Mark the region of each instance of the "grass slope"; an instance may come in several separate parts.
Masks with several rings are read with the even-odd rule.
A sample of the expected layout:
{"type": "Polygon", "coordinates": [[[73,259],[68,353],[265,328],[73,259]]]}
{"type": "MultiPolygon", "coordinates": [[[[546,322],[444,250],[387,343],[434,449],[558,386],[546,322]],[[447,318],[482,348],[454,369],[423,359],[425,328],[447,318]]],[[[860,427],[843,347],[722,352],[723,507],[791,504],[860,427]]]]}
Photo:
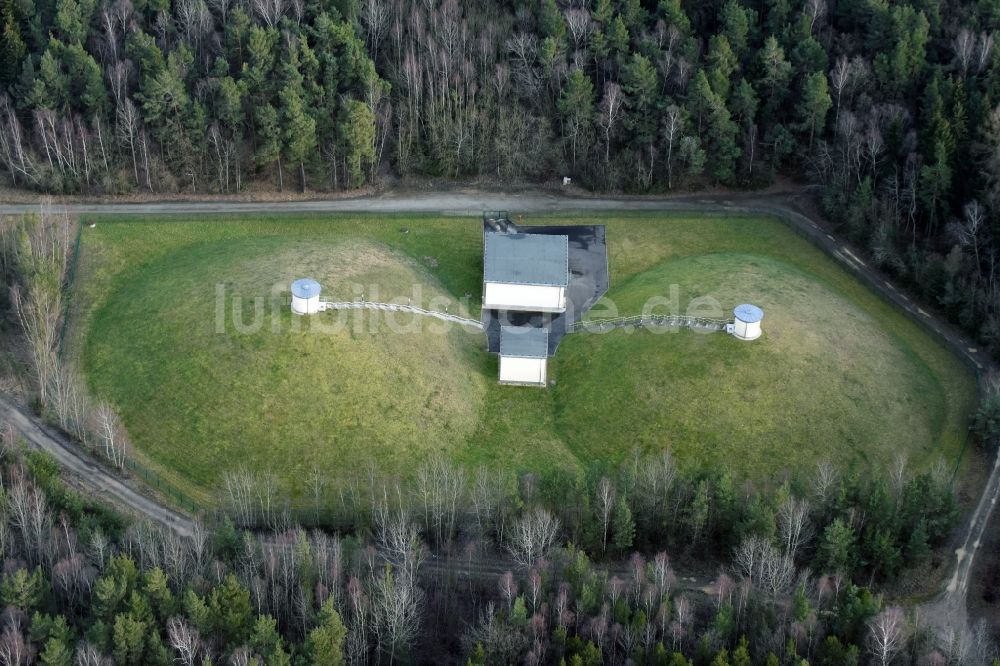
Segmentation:
{"type": "Polygon", "coordinates": [[[810,244],[773,219],[650,215],[549,217],[537,221],[607,223],[612,290],[591,316],[638,313],[651,296],[670,296],[673,284],[682,310],[696,297],[715,299],[725,316],[736,302],[752,301],[765,307],[764,337],[748,344],[720,334],[628,332],[569,336],[549,365],[558,385],[549,392],[496,385],[496,358],[484,353],[481,337],[457,329],[443,336],[426,330],[436,324],[398,319],[423,331],[397,334],[384,321],[371,324],[362,313],[343,314],[339,331],[314,331],[338,315],[294,319],[276,286],[306,274],[321,280],[326,296],[349,297],[363,289],[368,299],[413,298],[412,284],[420,284],[423,304],[434,298],[454,312],[469,293],[473,317],[480,294],[481,234],[477,219],[421,216],[262,217],[247,219],[105,218],[86,232],[73,334],[91,387],[118,406],[144,459],[206,497],[224,469],[241,464],[276,472],[293,494],[302,493],[305,473],[314,466],[334,476],[357,472],[372,458],[388,471],[404,473],[434,450],[461,462],[500,464],[519,469],[580,468],[596,460],[615,464],[636,446],[650,451],[669,446],[685,465],[727,464],[737,475],[762,479],[809,469],[818,457],[880,465],[904,450],[918,466],[938,456],[957,459],[974,393],[973,379],[959,361],[810,244]],[[242,333],[233,325],[232,300],[226,300],[226,333],[215,333],[215,287],[220,283],[232,295],[263,299],[263,318],[258,332],[242,333]]]}

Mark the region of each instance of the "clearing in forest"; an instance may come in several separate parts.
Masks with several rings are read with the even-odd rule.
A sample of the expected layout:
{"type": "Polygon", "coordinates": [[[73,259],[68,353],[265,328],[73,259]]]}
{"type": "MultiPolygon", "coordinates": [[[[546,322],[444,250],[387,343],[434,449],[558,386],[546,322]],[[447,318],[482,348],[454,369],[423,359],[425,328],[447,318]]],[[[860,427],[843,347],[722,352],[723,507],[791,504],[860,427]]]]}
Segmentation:
{"type": "Polygon", "coordinates": [[[823,253],[772,218],[658,214],[535,216],[528,223],[606,224],[612,288],[587,317],[637,314],[653,296],[686,310],[692,299],[715,299],[727,318],[736,303],[753,302],[765,310],[762,338],[746,343],[720,333],[627,331],[569,335],[549,363],[550,388],[543,390],[497,385],[497,357],[486,353],[483,334],[412,315],[346,311],[295,318],[288,309],[288,286],[296,277],[315,277],[323,286],[323,299],[397,300],[457,312],[465,296],[478,318],[482,273],[482,224],[478,217],[328,215],[320,216],[89,218],[97,227],[84,229],[70,341],[93,392],[118,407],[141,460],[193,494],[210,500],[224,470],[241,466],[273,473],[292,496],[301,495],[314,468],[333,478],[359,473],[373,459],[384,472],[405,474],[435,452],[469,465],[505,465],[516,471],[578,471],[591,464],[618,464],[633,450],[653,451],[668,447],[683,466],[727,466],[736,476],[762,480],[811,471],[817,459],[882,466],[904,451],[917,467],[942,457],[953,464],[959,457],[975,395],[974,380],[966,368],[919,327],[867,289],[823,253]]]}

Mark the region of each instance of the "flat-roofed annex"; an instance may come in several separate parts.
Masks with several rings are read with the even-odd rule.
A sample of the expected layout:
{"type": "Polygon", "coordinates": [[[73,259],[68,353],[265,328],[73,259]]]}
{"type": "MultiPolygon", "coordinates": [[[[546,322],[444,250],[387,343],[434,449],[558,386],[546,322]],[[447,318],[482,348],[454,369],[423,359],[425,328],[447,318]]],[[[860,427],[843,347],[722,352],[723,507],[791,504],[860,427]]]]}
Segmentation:
{"type": "Polygon", "coordinates": [[[548,331],[545,327],[522,326],[501,326],[500,356],[506,356],[528,358],[548,358],[548,331]]]}
{"type": "Polygon", "coordinates": [[[502,326],[501,331],[499,370],[499,383],[539,386],[545,386],[547,379],[548,331],[545,327],[519,326],[502,326]]]}

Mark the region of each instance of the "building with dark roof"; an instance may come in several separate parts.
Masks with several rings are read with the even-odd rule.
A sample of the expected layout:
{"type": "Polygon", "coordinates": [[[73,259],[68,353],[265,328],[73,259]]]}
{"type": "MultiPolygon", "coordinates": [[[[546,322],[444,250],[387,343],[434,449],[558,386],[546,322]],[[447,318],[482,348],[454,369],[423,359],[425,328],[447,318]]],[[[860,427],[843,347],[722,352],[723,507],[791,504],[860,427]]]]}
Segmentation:
{"type": "Polygon", "coordinates": [[[564,235],[538,235],[526,233],[486,232],[484,236],[484,270],[483,307],[489,309],[528,312],[563,312],[566,308],[566,289],[569,283],[568,246],[568,237],[564,235]]]}
{"type": "Polygon", "coordinates": [[[500,356],[499,379],[501,383],[545,386],[547,379],[548,337],[548,329],[543,327],[523,326],[502,326],[500,334],[500,356]]]}
{"type": "Polygon", "coordinates": [[[483,299],[482,313],[488,351],[500,354],[500,382],[543,386],[546,381],[546,359],[554,354],[561,340],[609,288],[605,226],[599,225],[517,226],[502,213],[483,213],[484,246],[483,299]],[[544,344],[546,357],[538,356],[544,344]],[[536,329],[537,333],[527,333],[526,329],[536,329]]]}

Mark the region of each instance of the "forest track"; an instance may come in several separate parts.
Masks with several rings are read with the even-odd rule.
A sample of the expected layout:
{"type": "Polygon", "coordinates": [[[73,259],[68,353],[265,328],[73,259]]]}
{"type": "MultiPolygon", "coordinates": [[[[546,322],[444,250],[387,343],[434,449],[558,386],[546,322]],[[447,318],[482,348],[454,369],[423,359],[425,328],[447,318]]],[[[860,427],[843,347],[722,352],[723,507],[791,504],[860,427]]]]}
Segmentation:
{"type": "Polygon", "coordinates": [[[88,460],[73,450],[76,446],[67,441],[62,435],[52,432],[21,408],[8,401],[5,397],[0,396],[0,422],[6,422],[16,429],[30,447],[48,454],[67,472],[73,477],[72,482],[77,483],[94,497],[107,500],[114,506],[122,507],[134,514],[144,517],[185,537],[193,537],[195,526],[192,520],[160,502],[138,492],[96,463],[88,460]]]}
{"type": "MultiPolygon", "coordinates": [[[[517,576],[525,573],[525,569],[517,565],[514,561],[495,556],[491,557],[432,556],[425,559],[420,565],[420,575],[454,576],[467,580],[495,581],[509,571],[517,576]]],[[[711,597],[717,593],[716,581],[689,575],[683,575],[675,568],[675,579],[671,586],[671,590],[695,593],[711,597]]],[[[615,577],[625,583],[634,583],[635,576],[630,567],[602,562],[593,562],[590,569],[599,576],[604,576],[609,582],[615,577]]]]}
{"type": "MultiPolygon", "coordinates": [[[[719,192],[667,197],[637,196],[633,197],[573,196],[542,190],[529,190],[507,193],[462,189],[435,193],[401,190],[370,197],[284,201],[172,201],[129,203],[52,202],[70,214],[87,215],[210,215],[276,213],[375,213],[388,214],[431,213],[479,216],[485,210],[505,210],[521,213],[612,212],[670,212],[702,214],[759,214],[777,217],[818,246],[883,297],[897,306],[963,359],[981,376],[998,370],[990,355],[949,323],[927,311],[861,258],[864,254],[831,234],[823,220],[808,207],[813,187],[799,187],[769,192],[719,192]]],[[[942,627],[966,629],[966,597],[975,553],[984,533],[991,525],[989,518],[1000,489],[1000,465],[994,465],[966,530],[956,538],[956,544],[966,544],[956,550],[953,574],[946,587],[934,601],[921,606],[942,627]]],[[[164,525],[164,516],[178,513],[130,490],[137,502],[134,508],[164,525]]],[[[36,211],[39,204],[0,204],[0,216],[36,211]]],[[[182,523],[169,521],[179,527],[182,523]]]]}

